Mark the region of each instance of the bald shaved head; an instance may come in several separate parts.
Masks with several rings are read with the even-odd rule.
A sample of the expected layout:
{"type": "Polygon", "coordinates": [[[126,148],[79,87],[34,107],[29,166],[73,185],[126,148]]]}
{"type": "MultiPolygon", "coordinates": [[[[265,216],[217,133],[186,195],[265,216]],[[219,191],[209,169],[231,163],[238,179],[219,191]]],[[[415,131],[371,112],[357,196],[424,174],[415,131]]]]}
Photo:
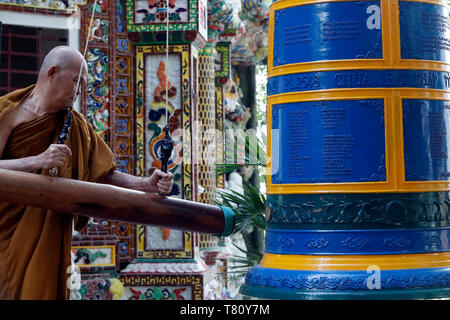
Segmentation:
{"type": "Polygon", "coordinates": [[[43,76],[51,66],[56,66],[61,69],[71,68],[76,67],[81,68],[80,62],[86,64],[82,55],[79,51],[71,47],[67,46],[57,46],[50,51],[44,59],[39,73],[39,79],[43,76]]]}
{"type": "Polygon", "coordinates": [[[54,48],[47,54],[42,63],[39,73],[38,78],[34,92],[38,94],[47,106],[46,109],[59,110],[66,108],[72,105],[84,86],[86,85],[88,68],[83,56],[78,50],[67,46],[59,46],[54,48]]]}

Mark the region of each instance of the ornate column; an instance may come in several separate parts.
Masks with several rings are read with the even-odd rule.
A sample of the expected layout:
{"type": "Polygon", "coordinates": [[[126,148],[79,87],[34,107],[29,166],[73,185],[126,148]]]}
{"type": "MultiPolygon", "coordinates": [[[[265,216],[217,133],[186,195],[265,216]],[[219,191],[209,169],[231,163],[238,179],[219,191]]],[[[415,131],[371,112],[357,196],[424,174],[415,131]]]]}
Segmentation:
{"type": "MultiPolygon", "coordinates": [[[[101,0],[97,2],[91,34],[87,35],[94,2],[89,0],[86,5],[81,7],[81,19],[80,48],[84,48],[86,39],[89,41],[86,59],[88,66],[88,82],[86,91],[82,101],[81,109],[96,131],[111,148],[116,155],[116,160],[119,165],[119,170],[128,173],[132,171],[131,150],[133,131],[132,119],[130,115],[132,97],[131,66],[130,48],[127,43],[122,42],[120,47],[118,37],[127,38],[120,26],[120,19],[116,19],[121,13],[121,1],[109,0],[101,0]]],[[[81,233],[73,236],[72,251],[75,258],[74,262],[81,270],[81,287],[72,298],[88,300],[101,299],[109,300],[114,298],[111,287],[118,283],[118,276],[120,269],[120,263],[131,261],[133,256],[134,228],[130,224],[100,220],[91,218],[87,228],[81,233]]]]}
{"type": "MultiPolygon", "coordinates": [[[[141,0],[128,0],[126,4],[127,29],[135,47],[135,89],[136,101],[134,113],[136,121],[136,138],[135,143],[136,175],[149,175],[153,169],[161,166],[159,153],[166,123],[170,124],[170,131],[175,146],[167,169],[175,175],[174,186],[171,196],[195,201],[199,201],[198,186],[201,173],[196,166],[198,162],[200,146],[197,124],[201,114],[197,92],[201,91],[198,50],[204,46],[207,36],[207,12],[206,1],[189,0],[170,3],[167,9],[165,1],[152,2],[141,0]],[[166,19],[169,19],[169,48],[166,47],[166,19]],[[168,49],[168,62],[165,60],[168,49]]],[[[220,284],[214,279],[217,269],[207,266],[200,256],[198,234],[160,228],[137,225],[136,230],[136,258],[120,272],[120,278],[125,287],[123,299],[190,299],[195,300],[216,298],[220,290],[220,284]]]]}
{"type": "Polygon", "coordinates": [[[446,1],[431,1],[423,2],[390,0],[368,1],[299,1],[294,5],[289,1],[280,0],[271,4],[268,73],[268,192],[266,247],[265,254],[259,265],[248,272],[242,293],[255,297],[290,299],[382,299],[441,298],[450,296],[449,207],[450,176],[448,163],[449,97],[449,9],[446,1]]]}
{"type": "MultiPolygon", "coordinates": [[[[202,189],[199,195],[199,202],[213,204],[215,200],[217,183],[216,174],[217,148],[217,113],[215,99],[215,59],[217,35],[218,30],[214,26],[208,25],[208,40],[200,52],[199,57],[198,98],[199,98],[198,111],[198,126],[199,150],[198,162],[199,184],[202,189]]],[[[217,256],[219,252],[218,243],[218,237],[204,234],[199,234],[199,245],[203,259],[210,265],[215,265],[217,256]]]]}
{"type": "MultiPolygon", "coordinates": [[[[216,140],[217,150],[216,155],[217,163],[221,164],[225,164],[225,129],[224,125],[225,113],[225,83],[231,79],[231,70],[230,43],[222,43],[217,43],[216,48],[215,80],[216,116],[216,126],[218,135],[216,140]]],[[[225,188],[225,175],[217,176],[217,188],[225,188]]]]}

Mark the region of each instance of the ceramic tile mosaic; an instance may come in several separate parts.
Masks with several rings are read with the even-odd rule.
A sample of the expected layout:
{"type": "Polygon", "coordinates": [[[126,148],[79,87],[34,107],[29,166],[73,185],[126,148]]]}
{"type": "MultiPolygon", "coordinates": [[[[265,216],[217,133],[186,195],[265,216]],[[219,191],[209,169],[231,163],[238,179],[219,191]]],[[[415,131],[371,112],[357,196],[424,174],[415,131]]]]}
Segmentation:
{"type": "MultiPolygon", "coordinates": [[[[125,27],[126,22],[125,15],[125,0],[111,0],[115,5],[115,19],[113,19],[114,32],[114,40],[111,51],[114,64],[112,75],[116,80],[114,84],[115,89],[111,96],[116,108],[111,108],[111,116],[115,125],[115,129],[112,133],[111,142],[111,146],[116,155],[116,160],[118,164],[118,169],[122,172],[131,174],[135,174],[134,165],[134,157],[133,138],[135,130],[135,125],[133,117],[134,82],[133,51],[133,47],[131,42],[128,38],[128,34],[125,27]]],[[[131,231],[128,236],[135,235],[131,231]]]]}
{"type": "Polygon", "coordinates": [[[217,84],[225,84],[231,77],[231,52],[230,54],[231,47],[231,43],[218,43],[215,47],[217,53],[215,56],[215,78],[217,84]]]}
{"type": "MultiPolygon", "coordinates": [[[[88,63],[88,83],[85,102],[82,108],[95,131],[108,143],[115,154],[115,160],[118,165],[118,170],[127,173],[133,173],[133,146],[134,124],[132,116],[133,86],[132,46],[129,42],[124,26],[124,6],[121,0],[99,1],[95,11],[92,32],[88,35],[89,26],[94,0],[89,0],[88,5],[82,7],[82,34],[80,47],[84,49],[84,39],[89,39],[86,59],[88,63]]],[[[94,236],[102,236],[106,238],[114,236],[116,249],[117,261],[114,269],[118,269],[119,263],[130,261],[134,258],[135,244],[135,229],[133,225],[124,223],[91,219],[88,228],[84,230],[80,236],[82,241],[94,236]]],[[[110,269],[109,265],[103,269],[110,269]]]]}
{"type": "Polygon", "coordinates": [[[83,273],[104,270],[118,270],[119,264],[119,255],[118,248],[119,242],[117,236],[111,235],[87,236],[89,235],[75,235],[73,239],[71,251],[73,256],[73,264],[79,267],[83,273]]]}
{"type": "Polygon", "coordinates": [[[200,141],[199,150],[199,183],[205,190],[200,195],[199,200],[204,203],[213,204],[215,197],[215,190],[216,186],[215,182],[216,148],[216,119],[215,96],[214,67],[214,57],[207,55],[200,55],[199,60],[199,76],[198,80],[199,86],[198,90],[199,100],[199,114],[198,118],[200,127],[199,137],[200,141]]]}
{"type": "MultiPolygon", "coordinates": [[[[199,138],[199,184],[204,190],[199,197],[199,202],[210,204],[215,204],[216,178],[217,145],[216,112],[214,62],[214,56],[201,54],[199,57],[199,79],[198,77],[199,88],[198,92],[199,98],[199,108],[198,118],[200,127],[199,138]]],[[[201,250],[213,250],[217,247],[218,237],[204,234],[199,234],[199,245],[201,250]]]]}
{"type": "Polygon", "coordinates": [[[123,295],[124,289],[123,285],[118,278],[109,278],[104,274],[94,274],[88,277],[82,276],[80,286],[80,288],[71,294],[73,300],[117,300],[121,299],[123,295]]]}
{"type": "MultiPolygon", "coordinates": [[[[214,266],[209,267],[200,274],[171,274],[166,271],[160,275],[156,273],[148,274],[126,274],[122,273],[120,277],[125,289],[122,299],[135,300],[200,300],[209,299],[214,300],[221,299],[222,293],[225,287],[223,279],[217,279],[218,268],[214,266]]],[[[165,263],[166,266],[171,265],[176,265],[176,263],[165,263]]]]}
{"type": "MultiPolygon", "coordinates": [[[[191,87],[191,45],[170,45],[169,50],[169,62],[166,61],[166,47],[162,45],[137,46],[136,69],[136,135],[137,157],[136,169],[138,175],[148,176],[154,168],[161,168],[160,153],[161,142],[165,135],[163,129],[168,123],[174,144],[174,149],[168,163],[168,169],[174,176],[174,183],[171,194],[180,198],[191,200],[191,182],[190,167],[192,163],[190,150],[192,145],[187,144],[190,140],[191,87]]],[[[138,258],[164,259],[183,258],[192,258],[194,254],[193,238],[192,233],[162,228],[138,226],[136,235],[137,247],[136,253],[138,258]]]]}
{"type": "Polygon", "coordinates": [[[169,0],[169,10],[166,10],[166,1],[162,0],[127,0],[126,12],[127,20],[127,31],[132,32],[153,32],[164,31],[167,29],[166,25],[167,17],[169,20],[169,31],[195,31],[201,34],[205,40],[207,37],[207,5],[206,0],[169,0]]]}
{"type": "Polygon", "coordinates": [[[147,286],[143,287],[143,286],[130,287],[126,286],[124,292],[122,299],[125,300],[192,300],[193,287],[191,286],[188,287],[184,286],[147,286]]]}
{"type": "MultiPolygon", "coordinates": [[[[224,86],[220,85],[216,85],[215,90],[216,119],[216,126],[217,130],[216,141],[216,160],[217,164],[225,164],[225,146],[224,123],[223,125],[224,119],[224,86]]],[[[217,176],[216,183],[217,188],[221,188],[221,189],[225,188],[225,175],[217,176]]]]}

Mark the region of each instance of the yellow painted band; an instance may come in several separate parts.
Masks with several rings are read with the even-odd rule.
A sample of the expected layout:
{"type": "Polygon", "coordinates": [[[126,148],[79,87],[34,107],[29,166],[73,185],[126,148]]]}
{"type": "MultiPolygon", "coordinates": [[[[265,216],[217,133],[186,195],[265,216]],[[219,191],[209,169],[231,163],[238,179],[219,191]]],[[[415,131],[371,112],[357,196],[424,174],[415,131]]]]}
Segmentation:
{"type": "Polygon", "coordinates": [[[288,64],[273,68],[273,73],[268,75],[269,78],[284,75],[311,72],[351,70],[422,70],[448,72],[450,70],[450,66],[446,63],[434,61],[420,60],[416,60],[412,59],[408,60],[404,60],[395,65],[380,65],[377,60],[371,59],[372,60],[358,59],[360,60],[338,61],[328,61],[310,62],[299,64],[288,64]]]}
{"type": "Polygon", "coordinates": [[[305,270],[309,271],[322,270],[366,270],[371,266],[377,266],[381,270],[419,269],[424,268],[437,268],[450,267],[450,252],[442,252],[438,253],[414,254],[390,255],[353,255],[331,256],[295,255],[291,255],[265,254],[260,262],[260,266],[267,268],[294,270],[305,270]]]}
{"type": "MultiPolygon", "coordinates": [[[[280,9],[288,7],[301,5],[314,4],[328,2],[335,2],[356,1],[354,0],[279,0],[273,3],[272,2],[271,7],[275,9],[280,9]]],[[[445,6],[447,1],[445,0],[403,0],[401,1],[419,2],[435,4],[439,4],[445,6]]]]}

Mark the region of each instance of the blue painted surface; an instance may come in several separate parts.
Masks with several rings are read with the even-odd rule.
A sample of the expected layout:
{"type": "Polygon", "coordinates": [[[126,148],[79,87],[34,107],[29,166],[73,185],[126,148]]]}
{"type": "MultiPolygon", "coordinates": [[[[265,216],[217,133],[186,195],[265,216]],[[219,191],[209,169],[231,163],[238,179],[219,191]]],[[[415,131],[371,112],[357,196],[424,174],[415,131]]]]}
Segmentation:
{"type": "Polygon", "coordinates": [[[384,291],[376,290],[359,291],[353,290],[342,290],[336,291],[299,289],[301,290],[282,288],[280,289],[256,286],[244,284],[240,289],[240,293],[244,296],[256,297],[264,299],[297,300],[412,300],[416,299],[420,300],[429,299],[444,299],[448,300],[450,296],[450,288],[426,288],[410,289],[406,290],[402,289],[382,290],[384,291]]]}
{"type": "Polygon", "coordinates": [[[399,1],[400,36],[401,50],[401,59],[408,59],[431,60],[435,61],[448,62],[450,58],[450,31],[449,10],[445,7],[440,5],[427,3],[403,1],[399,1]]]}
{"type": "Polygon", "coordinates": [[[345,271],[307,271],[264,268],[258,265],[250,270],[247,274],[245,283],[240,290],[241,294],[262,298],[298,300],[313,299],[423,299],[450,298],[450,273],[448,268],[413,269],[393,270],[381,270],[377,275],[375,270],[345,271]]]}
{"type": "Polygon", "coordinates": [[[348,100],[313,102],[301,102],[272,105],[272,184],[324,183],[386,181],[384,111],[384,103],[382,99],[369,99],[365,100],[348,100]]]}
{"type": "Polygon", "coordinates": [[[425,229],[395,229],[373,230],[286,230],[268,229],[266,232],[266,252],[276,254],[340,255],[363,254],[395,254],[418,253],[425,253],[449,251],[449,246],[450,228],[429,228],[425,229]]]}
{"type": "Polygon", "coordinates": [[[352,193],[302,194],[268,194],[266,213],[269,219],[268,224],[271,229],[296,230],[350,230],[373,229],[414,229],[450,227],[450,192],[415,192],[413,193],[352,193]]]}
{"type": "Polygon", "coordinates": [[[450,163],[448,157],[448,147],[450,143],[447,133],[450,127],[450,105],[449,101],[420,99],[403,99],[402,105],[403,113],[404,157],[405,155],[405,177],[406,181],[446,181],[450,180],[450,163]]]}
{"type": "Polygon", "coordinates": [[[268,96],[285,93],[328,89],[361,88],[422,88],[448,90],[450,86],[450,73],[445,72],[422,70],[343,70],[339,71],[310,72],[284,75],[270,78],[268,79],[267,90],[268,96]]]}
{"type": "MultiPolygon", "coordinates": [[[[329,271],[325,270],[317,271],[292,270],[268,268],[265,268],[258,265],[249,271],[246,276],[246,284],[272,288],[285,288],[295,290],[303,289],[314,290],[328,290],[332,291],[343,290],[359,290],[363,291],[370,290],[371,286],[368,281],[375,285],[370,277],[374,272],[363,270],[349,271],[343,270],[329,271]]],[[[426,268],[418,269],[381,270],[379,275],[380,277],[379,289],[402,289],[446,287],[450,286],[450,275],[449,268],[426,268]]]]}
{"type": "Polygon", "coordinates": [[[273,67],[288,64],[314,61],[329,60],[362,59],[382,59],[382,43],[381,22],[380,1],[347,1],[345,2],[323,3],[292,7],[275,11],[274,33],[273,67]]]}

